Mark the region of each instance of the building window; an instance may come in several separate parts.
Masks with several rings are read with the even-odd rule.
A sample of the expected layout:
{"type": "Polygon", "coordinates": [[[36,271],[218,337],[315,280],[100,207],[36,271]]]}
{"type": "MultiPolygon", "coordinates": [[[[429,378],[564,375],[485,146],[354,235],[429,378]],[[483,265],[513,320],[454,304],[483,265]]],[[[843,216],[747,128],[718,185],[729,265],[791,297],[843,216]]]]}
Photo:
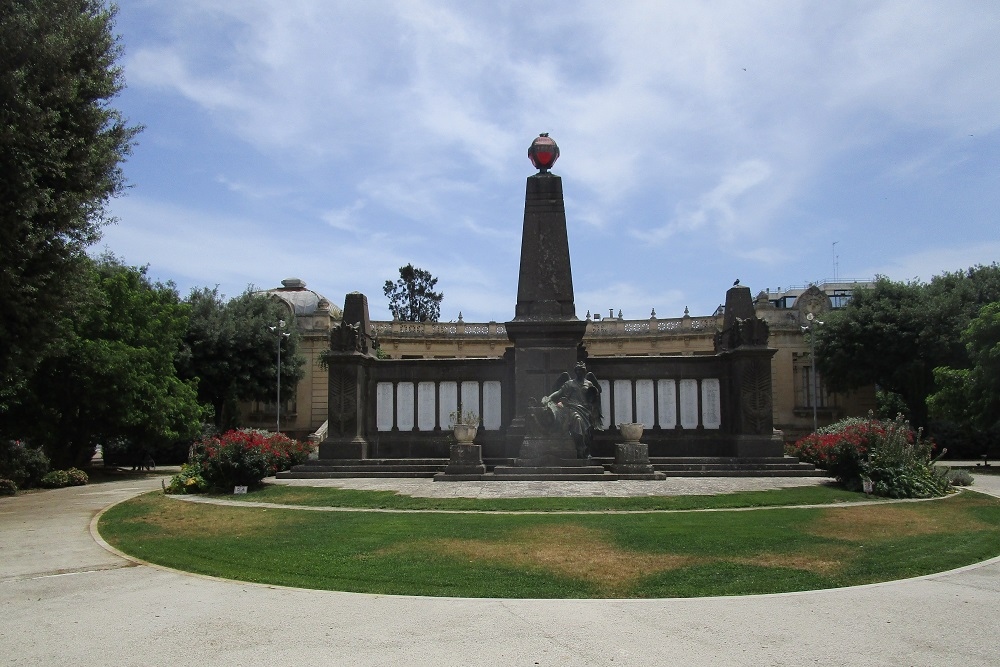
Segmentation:
{"type": "Polygon", "coordinates": [[[835,290],[830,296],[833,310],[845,307],[850,301],[852,297],[852,290],[835,290]]]}
{"type": "Polygon", "coordinates": [[[802,408],[822,408],[833,407],[834,402],[830,394],[825,390],[821,375],[816,376],[814,385],[813,366],[795,362],[794,373],[795,408],[802,408]]]}

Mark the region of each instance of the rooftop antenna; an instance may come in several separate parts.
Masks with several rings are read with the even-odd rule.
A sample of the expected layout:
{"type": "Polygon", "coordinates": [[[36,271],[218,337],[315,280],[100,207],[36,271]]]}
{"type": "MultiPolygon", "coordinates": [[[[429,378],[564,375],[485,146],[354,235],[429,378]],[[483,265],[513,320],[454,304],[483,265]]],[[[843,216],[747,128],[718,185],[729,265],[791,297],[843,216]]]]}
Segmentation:
{"type": "Polygon", "coordinates": [[[833,265],[834,273],[833,271],[834,282],[838,282],[838,258],[836,254],[836,246],[838,241],[832,242],[833,261],[833,265]]]}

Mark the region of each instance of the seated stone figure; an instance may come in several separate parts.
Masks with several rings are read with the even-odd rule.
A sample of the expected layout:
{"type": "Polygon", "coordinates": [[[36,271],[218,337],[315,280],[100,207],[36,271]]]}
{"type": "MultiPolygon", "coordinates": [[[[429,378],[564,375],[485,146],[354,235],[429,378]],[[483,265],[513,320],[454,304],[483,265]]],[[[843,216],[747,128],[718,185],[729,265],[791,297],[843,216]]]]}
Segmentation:
{"type": "Polygon", "coordinates": [[[600,396],[601,389],[593,373],[588,373],[586,366],[582,361],[575,366],[575,377],[570,377],[569,373],[563,373],[557,382],[555,391],[541,400],[542,406],[550,412],[561,430],[570,434],[574,442],[578,458],[588,458],[594,430],[604,430],[600,396]]]}

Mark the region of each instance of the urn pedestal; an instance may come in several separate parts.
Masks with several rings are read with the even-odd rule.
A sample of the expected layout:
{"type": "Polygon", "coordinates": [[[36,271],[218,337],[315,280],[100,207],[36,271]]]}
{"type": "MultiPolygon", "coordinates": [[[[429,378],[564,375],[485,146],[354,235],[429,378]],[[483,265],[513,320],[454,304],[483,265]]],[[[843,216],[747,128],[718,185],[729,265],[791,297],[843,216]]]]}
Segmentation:
{"type": "Polygon", "coordinates": [[[611,467],[611,472],[623,479],[664,479],[666,475],[655,471],[649,460],[648,445],[640,442],[644,426],[640,423],[624,423],[619,425],[619,430],[625,442],[615,444],[615,460],[611,467]]]}

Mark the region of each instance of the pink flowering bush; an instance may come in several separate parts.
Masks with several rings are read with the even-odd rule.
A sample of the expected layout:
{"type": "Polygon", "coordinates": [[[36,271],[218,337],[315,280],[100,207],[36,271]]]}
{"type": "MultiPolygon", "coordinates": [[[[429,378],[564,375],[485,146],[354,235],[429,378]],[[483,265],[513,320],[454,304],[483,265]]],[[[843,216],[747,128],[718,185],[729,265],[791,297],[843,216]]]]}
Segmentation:
{"type": "Polygon", "coordinates": [[[229,490],[236,486],[258,486],[264,478],[306,461],[310,452],[309,445],[292,439],[284,435],[251,429],[229,431],[218,436],[203,438],[194,445],[193,454],[185,472],[187,477],[182,485],[185,491],[201,490],[203,486],[219,489],[229,490]],[[188,479],[198,479],[197,483],[188,483],[188,479]]]}
{"type": "Polygon", "coordinates": [[[930,497],[944,494],[948,488],[947,479],[934,469],[932,456],[935,445],[922,437],[922,431],[913,431],[902,417],[892,420],[878,420],[870,412],[868,418],[848,418],[809,435],[786,448],[786,452],[827,471],[848,489],[860,491],[865,480],[871,481],[874,495],[894,497],[930,497]]]}

